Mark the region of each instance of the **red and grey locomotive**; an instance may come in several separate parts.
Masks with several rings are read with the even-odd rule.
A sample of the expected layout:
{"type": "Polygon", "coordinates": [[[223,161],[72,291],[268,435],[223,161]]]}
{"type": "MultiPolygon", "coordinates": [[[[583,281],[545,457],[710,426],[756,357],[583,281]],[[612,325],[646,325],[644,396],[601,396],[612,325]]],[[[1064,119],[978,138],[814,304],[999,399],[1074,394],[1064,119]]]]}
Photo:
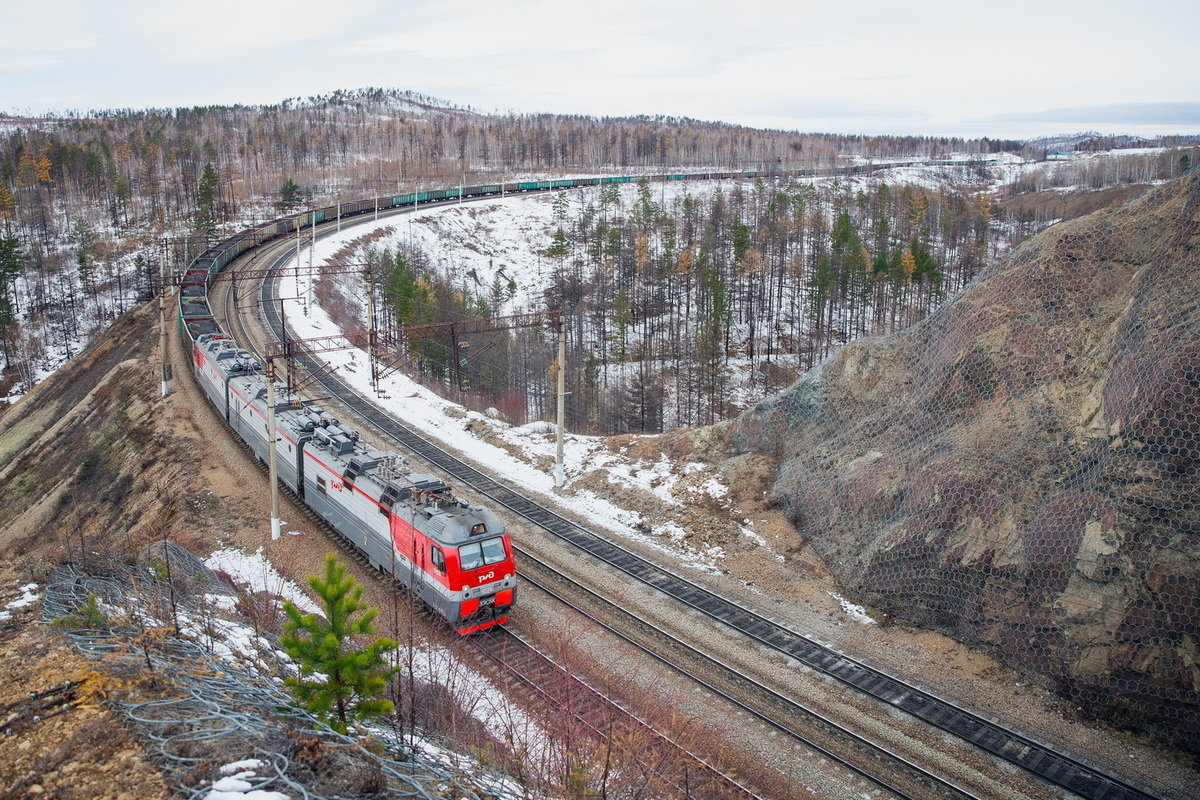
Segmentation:
{"type": "Polygon", "coordinates": [[[193,369],[197,381],[225,421],[263,462],[268,462],[270,441],[274,439],[279,479],[380,570],[389,573],[463,635],[505,623],[516,598],[516,574],[511,541],[497,517],[488,509],[458,500],[447,485],[431,475],[413,473],[396,453],[378,450],[359,441],[359,436],[309,400],[287,395],[277,398],[274,437],[267,436],[266,380],[259,364],[223,332],[194,288],[184,287],[181,298],[181,324],[192,343],[193,369]]]}

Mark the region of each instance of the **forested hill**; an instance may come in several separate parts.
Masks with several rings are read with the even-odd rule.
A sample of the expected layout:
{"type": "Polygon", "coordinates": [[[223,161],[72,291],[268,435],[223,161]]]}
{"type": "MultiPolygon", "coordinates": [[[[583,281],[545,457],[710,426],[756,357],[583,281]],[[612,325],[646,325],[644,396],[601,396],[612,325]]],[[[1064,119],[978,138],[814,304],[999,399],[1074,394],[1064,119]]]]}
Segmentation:
{"type": "MultiPolygon", "coordinates": [[[[1055,143],[888,136],[848,136],[761,130],[683,119],[481,114],[413,93],[368,88],[259,107],[234,106],[89,112],[34,119],[0,116],[0,330],[6,373],[0,396],[19,393],[82,348],[126,309],[153,294],[159,268],[178,269],[215,237],[293,209],[406,190],[525,177],[576,174],[632,174],[682,170],[757,170],[777,173],[799,168],[823,168],[861,161],[937,157],[1044,156],[1055,143]]],[[[1129,157],[1036,170],[1023,177],[1022,193],[1084,184],[1094,189],[1167,178],[1179,172],[1180,139],[1138,143],[1165,147],[1160,151],[1129,151],[1129,157]]],[[[1036,203],[1018,208],[1019,219],[1006,219],[1005,205],[996,204],[996,226],[1044,222],[1036,203]]],[[[1090,138],[1071,143],[1085,150],[1117,143],[1090,138]]]]}
{"type": "Polygon", "coordinates": [[[779,458],[775,497],[841,581],[860,598],[888,612],[991,650],[998,658],[1041,674],[1085,711],[1200,751],[1200,335],[1200,175],[1194,172],[1124,205],[1058,225],[1029,240],[925,321],[896,335],[853,342],[793,386],[740,418],[732,427],[732,448],[768,450],[779,458]]]}
{"type": "Polygon", "coordinates": [[[159,266],[178,269],[215,237],[293,209],[418,188],[537,175],[650,171],[661,168],[780,169],[835,162],[844,155],[923,155],[962,150],[1019,149],[1019,143],[883,137],[869,139],[777,132],[667,118],[607,119],[545,115],[483,115],[409,92],[368,88],[259,107],[234,106],[81,112],[31,119],[0,115],[0,330],[6,375],[0,387],[20,392],[82,348],[130,306],[152,294],[159,266]]]}

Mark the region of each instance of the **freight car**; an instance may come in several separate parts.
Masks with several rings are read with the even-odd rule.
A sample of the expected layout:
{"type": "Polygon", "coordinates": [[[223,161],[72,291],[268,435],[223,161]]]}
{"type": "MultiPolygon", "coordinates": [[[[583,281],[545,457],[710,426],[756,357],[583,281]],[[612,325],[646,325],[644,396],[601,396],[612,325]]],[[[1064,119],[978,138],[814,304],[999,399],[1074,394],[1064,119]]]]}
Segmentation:
{"type": "MultiPolygon", "coordinates": [[[[224,331],[209,307],[207,293],[213,279],[239,256],[272,239],[293,235],[327,222],[430,204],[460,202],[465,199],[628,183],[644,179],[662,181],[754,179],[780,173],[736,171],[634,176],[611,176],[488,184],[411,192],[357,201],[286,216],[243,231],[209,248],[189,265],[182,276],[178,312],[179,328],[192,349],[193,369],[197,381],[225,421],[262,461],[266,462],[273,442],[281,481],[353,545],[377,568],[393,575],[462,634],[503,624],[516,598],[516,576],[511,541],[493,512],[458,501],[447,486],[432,476],[411,473],[394,453],[375,450],[359,442],[357,436],[310,401],[296,396],[277,398],[275,434],[268,438],[265,376],[261,366],[224,331]]],[[[792,170],[788,175],[859,174],[908,162],[883,165],[859,165],[829,170],[792,170]]]]}
{"type": "MultiPolygon", "coordinates": [[[[182,276],[178,310],[179,329],[192,349],[193,372],[200,387],[231,429],[264,463],[270,459],[269,447],[275,446],[279,479],[379,569],[392,575],[463,635],[503,624],[516,600],[516,573],[510,537],[492,511],[457,500],[449,487],[432,476],[410,472],[396,454],[371,448],[311,401],[287,395],[275,399],[275,435],[268,437],[267,387],[263,368],[225,332],[209,307],[208,290],[216,276],[239,256],[266,242],[332,221],[395,209],[484,197],[633,182],[635,176],[606,177],[519,182],[421,191],[358,201],[287,216],[243,231],[209,248],[189,265],[182,276]]],[[[758,173],[706,173],[694,175],[656,176],[661,180],[752,178],[758,173]]]]}

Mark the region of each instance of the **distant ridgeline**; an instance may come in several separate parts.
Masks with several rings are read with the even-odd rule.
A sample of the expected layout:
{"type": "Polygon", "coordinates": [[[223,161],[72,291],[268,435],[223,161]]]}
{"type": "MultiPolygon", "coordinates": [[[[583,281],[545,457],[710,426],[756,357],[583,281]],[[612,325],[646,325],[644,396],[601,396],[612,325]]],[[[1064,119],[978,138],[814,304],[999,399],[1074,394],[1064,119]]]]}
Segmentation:
{"type": "Polygon", "coordinates": [[[854,341],[788,389],[741,416],[731,428],[731,449],[775,452],[780,464],[775,491],[780,504],[842,582],[861,598],[895,615],[989,649],[997,657],[1040,674],[1084,710],[1200,750],[1200,173],[1193,172],[1126,204],[1054,226],[982,273],[971,287],[916,326],[889,337],[854,341]]]}

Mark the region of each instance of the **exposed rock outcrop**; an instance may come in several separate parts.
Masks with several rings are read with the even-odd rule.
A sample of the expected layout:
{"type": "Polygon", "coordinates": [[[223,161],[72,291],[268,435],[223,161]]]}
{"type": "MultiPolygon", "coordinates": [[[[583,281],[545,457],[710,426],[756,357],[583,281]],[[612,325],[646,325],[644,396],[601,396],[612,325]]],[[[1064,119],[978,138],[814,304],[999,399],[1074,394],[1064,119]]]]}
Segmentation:
{"type": "Polygon", "coordinates": [[[730,449],[774,451],[780,461],[775,494],[790,518],[848,588],[881,609],[969,642],[993,646],[1003,658],[1049,677],[1062,692],[1114,720],[1163,733],[1200,750],[1200,173],[1149,191],[1135,201],[1048,229],[979,277],[967,290],[923,322],[892,337],[857,341],[730,426],[730,449]]]}

